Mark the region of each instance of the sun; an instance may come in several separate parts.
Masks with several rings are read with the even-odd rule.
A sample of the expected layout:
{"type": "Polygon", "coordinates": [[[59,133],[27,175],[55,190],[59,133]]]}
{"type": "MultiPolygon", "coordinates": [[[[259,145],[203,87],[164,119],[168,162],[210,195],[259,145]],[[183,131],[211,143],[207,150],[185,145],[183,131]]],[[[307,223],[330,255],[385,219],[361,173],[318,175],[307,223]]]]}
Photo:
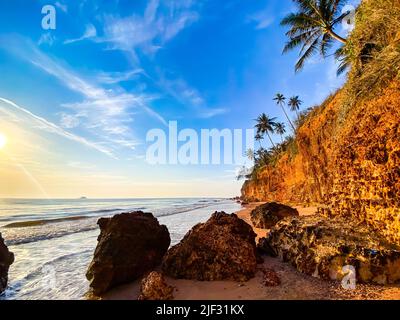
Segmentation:
{"type": "Polygon", "coordinates": [[[6,146],[7,142],[7,138],[4,134],[0,133],[0,150],[4,148],[6,146]]]}

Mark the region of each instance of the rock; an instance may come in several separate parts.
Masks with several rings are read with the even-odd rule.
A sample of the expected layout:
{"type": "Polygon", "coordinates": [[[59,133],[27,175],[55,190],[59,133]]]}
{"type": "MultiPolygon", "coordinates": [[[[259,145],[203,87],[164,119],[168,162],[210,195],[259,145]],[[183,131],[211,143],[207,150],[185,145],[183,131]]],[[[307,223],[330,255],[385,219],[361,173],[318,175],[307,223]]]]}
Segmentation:
{"type": "Polygon", "coordinates": [[[6,289],[8,280],[8,273],[10,265],[14,262],[14,254],[8,250],[7,246],[4,243],[4,241],[0,232],[0,293],[1,293],[6,289]]]}
{"type": "Polygon", "coordinates": [[[279,277],[276,272],[272,269],[268,268],[265,268],[261,270],[263,274],[263,285],[268,287],[279,286],[281,282],[279,277]]]}
{"type": "Polygon", "coordinates": [[[205,281],[224,280],[247,281],[255,275],[257,264],[257,251],[255,243],[255,239],[256,235],[253,231],[252,227],[234,214],[229,215],[223,212],[215,212],[209,220],[205,223],[196,225],[192,230],[188,232],[180,243],[170,249],[164,258],[162,267],[165,274],[175,278],[190,279],[205,281]]]}
{"type": "Polygon", "coordinates": [[[140,292],[141,292],[138,300],[173,300],[173,295],[174,287],[167,284],[165,280],[163,275],[159,272],[153,271],[146,277],[142,280],[140,292]]]}
{"type": "Polygon", "coordinates": [[[298,216],[299,214],[297,210],[288,206],[274,202],[270,202],[259,206],[252,210],[251,215],[251,220],[253,224],[256,228],[269,229],[273,227],[276,223],[283,219],[287,217],[298,216]]]}
{"type": "Polygon", "coordinates": [[[162,259],[170,244],[170,236],[168,230],[165,225],[160,225],[157,219],[150,213],[144,213],[139,211],[135,212],[118,214],[111,218],[102,218],[98,220],[101,232],[98,238],[98,242],[93,259],[88,269],[86,276],[95,295],[99,295],[105,292],[111,288],[121,284],[130,282],[141,277],[147,272],[161,263],[162,259]]]}
{"type": "Polygon", "coordinates": [[[324,279],[341,280],[347,272],[343,270],[343,266],[353,266],[356,271],[357,281],[363,283],[388,284],[399,282],[400,278],[400,248],[396,245],[388,243],[383,237],[365,224],[353,222],[352,220],[340,218],[328,219],[319,215],[289,218],[281,221],[271,230],[267,237],[259,240],[258,248],[273,256],[278,256],[284,261],[289,262],[301,272],[324,279]]]}

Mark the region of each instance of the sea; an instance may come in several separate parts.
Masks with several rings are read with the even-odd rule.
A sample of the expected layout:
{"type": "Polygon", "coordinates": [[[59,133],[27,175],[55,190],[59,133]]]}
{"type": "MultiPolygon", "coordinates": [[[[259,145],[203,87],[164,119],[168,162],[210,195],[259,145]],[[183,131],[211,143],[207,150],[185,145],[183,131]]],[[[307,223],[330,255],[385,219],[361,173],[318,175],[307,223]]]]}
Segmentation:
{"type": "Polygon", "coordinates": [[[214,211],[237,212],[241,206],[232,200],[217,198],[125,199],[83,199],[0,199],[0,232],[10,250],[15,254],[15,261],[11,266],[9,272],[9,285],[5,292],[0,295],[0,300],[36,300],[40,299],[67,300],[75,300],[84,299],[89,287],[85,274],[94,252],[99,232],[97,221],[100,217],[110,217],[119,213],[139,210],[153,213],[160,223],[167,226],[171,237],[171,245],[177,244],[193,226],[201,222],[205,222],[214,211]]]}

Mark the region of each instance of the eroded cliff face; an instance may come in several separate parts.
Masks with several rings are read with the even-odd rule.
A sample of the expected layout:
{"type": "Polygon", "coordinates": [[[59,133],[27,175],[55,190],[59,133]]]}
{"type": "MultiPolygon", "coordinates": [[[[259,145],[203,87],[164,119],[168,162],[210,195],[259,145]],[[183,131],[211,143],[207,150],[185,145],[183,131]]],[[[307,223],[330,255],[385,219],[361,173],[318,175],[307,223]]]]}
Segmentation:
{"type": "Polygon", "coordinates": [[[367,100],[361,100],[355,104],[344,118],[343,114],[344,94],[340,91],[313,112],[298,130],[296,137],[298,152],[293,156],[283,155],[275,166],[266,168],[259,173],[256,179],[244,183],[241,194],[246,200],[294,202],[304,204],[316,203],[329,215],[339,215],[366,222],[392,242],[400,243],[400,82],[395,80],[375,98],[367,100]]]}
{"type": "Polygon", "coordinates": [[[365,101],[356,106],[348,121],[349,125],[345,127],[336,144],[336,150],[332,154],[332,160],[331,172],[333,179],[333,184],[325,200],[333,215],[351,216],[359,220],[366,221],[390,240],[394,242],[400,243],[400,82],[393,82],[381,95],[370,101],[365,101]]]}
{"type": "Polygon", "coordinates": [[[320,212],[330,216],[344,216],[354,222],[366,222],[375,230],[392,242],[400,244],[400,2],[396,0],[370,0],[361,2],[357,10],[355,28],[351,33],[344,48],[346,60],[351,66],[346,83],[343,88],[306,116],[305,120],[295,133],[296,152],[291,148],[281,154],[279,160],[258,171],[254,178],[243,185],[242,196],[247,200],[294,202],[305,204],[318,204],[321,208],[320,212]]]}
{"type": "Polygon", "coordinates": [[[335,134],[340,102],[342,98],[342,93],[338,92],[310,114],[305,123],[297,130],[296,137],[297,152],[294,154],[284,153],[275,166],[266,167],[259,173],[255,179],[246,181],[242,188],[242,197],[248,201],[275,201],[301,203],[323,203],[324,198],[329,191],[332,185],[333,176],[331,175],[330,168],[333,150],[335,147],[335,134]]]}

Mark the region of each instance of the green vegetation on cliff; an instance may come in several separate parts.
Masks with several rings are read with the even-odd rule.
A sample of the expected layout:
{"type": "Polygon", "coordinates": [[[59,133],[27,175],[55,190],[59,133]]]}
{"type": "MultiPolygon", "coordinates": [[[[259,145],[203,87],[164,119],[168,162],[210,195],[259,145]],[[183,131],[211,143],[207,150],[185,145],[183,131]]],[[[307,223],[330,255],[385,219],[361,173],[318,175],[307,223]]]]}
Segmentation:
{"type": "Polygon", "coordinates": [[[336,53],[342,64],[342,68],[349,67],[348,79],[343,88],[333,95],[327,98],[323,104],[300,114],[295,124],[296,128],[295,134],[288,146],[280,150],[279,156],[265,165],[255,167],[253,173],[243,185],[242,196],[247,200],[273,200],[286,202],[319,203],[325,212],[334,215],[348,216],[359,221],[365,221],[391,241],[400,243],[400,71],[400,2],[396,0],[369,0],[362,2],[356,13],[356,26],[343,47],[336,53]]]}

